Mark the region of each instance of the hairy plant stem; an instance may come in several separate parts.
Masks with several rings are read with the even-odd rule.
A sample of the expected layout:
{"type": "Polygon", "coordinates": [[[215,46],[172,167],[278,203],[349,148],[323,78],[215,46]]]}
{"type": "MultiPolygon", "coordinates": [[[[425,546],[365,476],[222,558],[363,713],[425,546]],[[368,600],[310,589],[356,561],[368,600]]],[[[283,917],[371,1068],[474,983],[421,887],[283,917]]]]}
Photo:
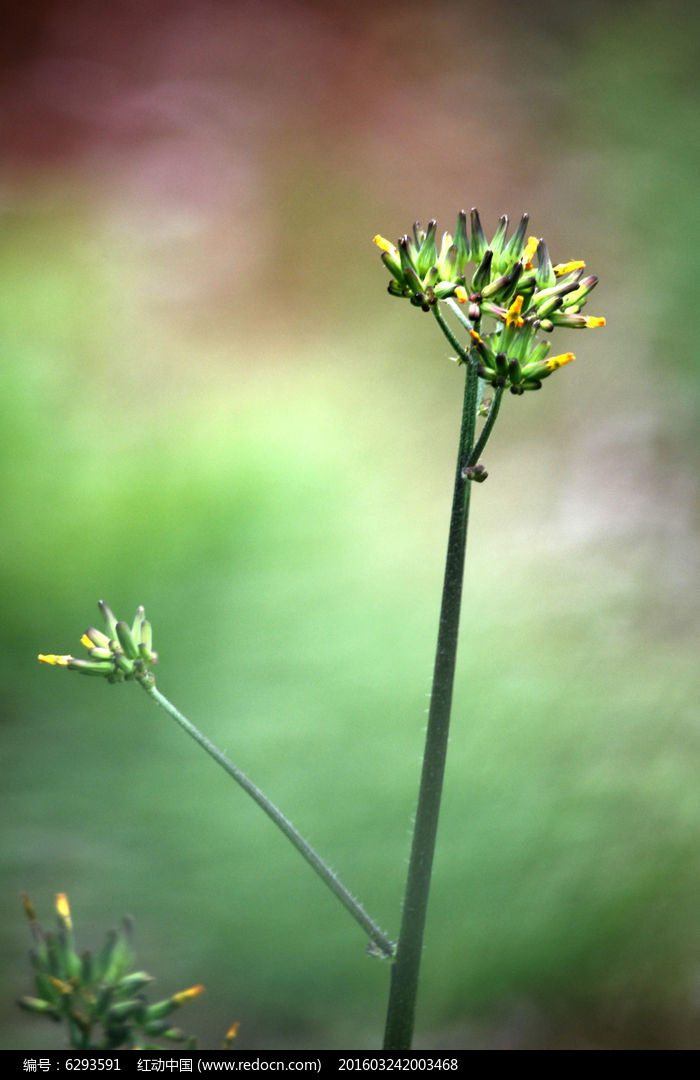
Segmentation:
{"type": "MultiPolygon", "coordinates": [[[[396,959],[392,967],[390,991],[383,1048],[388,1051],[405,1051],[411,1048],[422,949],[446,758],[458,638],[471,483],[463,474],[475,451],[475,431],[479,381],[477,361],[464,350],[438,311],[433,309],[439,325],[466,365],[465,389],[448,542],[434,674],[418,802],[396,959]]],[[[480,453],[486,440],[483,435],[478,444],[480,453]]],[[[493,426],[494,416],[485,438],[493,426]]]]}
{"type": "Polygon", "coordinates": [[[145,679],[139,681],[145,692],[201,746],[243,789],[274,822],[369,936],[375,950],[385,958],[392,958],[396,947],[380,929],[325,862],[300,834],[288,819],[246,775],[238,768],[163,695],[154,684],[145,679]]]}

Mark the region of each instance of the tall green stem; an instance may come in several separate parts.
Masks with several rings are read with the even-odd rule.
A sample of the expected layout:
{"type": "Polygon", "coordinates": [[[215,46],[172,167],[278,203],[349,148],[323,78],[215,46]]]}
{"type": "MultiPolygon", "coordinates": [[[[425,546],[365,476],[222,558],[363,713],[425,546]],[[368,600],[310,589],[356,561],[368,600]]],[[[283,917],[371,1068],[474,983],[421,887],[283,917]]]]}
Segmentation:
{"type": "Polygon", "coordinates": [[[274,822],[365,931],[378,951],[386,958],[393,957],[395,946],[374,922],[361,905],[350,893],[337,876],[285,816],[249,778],[239,769],[162,694],[154,684],[145,679],[139,682],[147,694],[162,707],[243,789],[274,822]]]}
{"type": "MultiPolygon", "coordinates": [[[[422,949],[444,773],[455,671],[471,484],[463,475],[474,447],[478,386],[477,363],[459,346],[459,353],[466,362],[467,369],[448,543],[435,665],[424,756],[412,847],[396,959],[393,966],[383,1049],[390,1051],[406,1051],[411,1047],[422,949]]],[[[441,327],[453,344],[458,344],[439,313],[434,313],[441,327]]]]}

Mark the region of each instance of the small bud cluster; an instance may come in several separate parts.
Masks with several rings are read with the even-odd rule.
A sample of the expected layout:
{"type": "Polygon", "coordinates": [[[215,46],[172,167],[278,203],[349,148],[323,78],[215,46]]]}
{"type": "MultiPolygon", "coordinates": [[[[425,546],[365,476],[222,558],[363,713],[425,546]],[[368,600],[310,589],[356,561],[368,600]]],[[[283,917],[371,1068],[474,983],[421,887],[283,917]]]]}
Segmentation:
{"type": "Polygon", "coordinates": [[[70,909],[65,894],[56,896],[57,932],[45,932],[39,924],[31,901],[25,895],[23,902],[34,942],[30,956],[35,972],[36,996],[24,996],[17,1003],[26,1011],[66,1023],[71,1047],[82,1050],[90,1049],[107,1051],[118,1048],[163,1049],[147,1041],[153,1038],[185,1043],[185,1049],[196,1049],[196,1038],[186,1035],[171,1023],[170,1014],[203,991],[203,985],[194,986],[149,1006],[144,990],[154,979],[143,971],[128,972],[133,960],[131,944],[131,920],[125,919],[120,929],[109,933],[102,949],[94,954],[87,951],[77,955],[70,909]]]}
{"type": "Polygon", "coordinates": [[[472,337],[467,349],[479,364],[479,376],[495,387],[509,387],[514,394],[541,388],[542,380],[575,357],[571,352],[548,358],[550,343],[535,339],[538,331],[550,332],[560,326],[576,329],[605,326],[605,318],[581,315],[586,299],[599,280],[594,276],[583,276],[585,262],[573,261],[552,266],[545,240],[526,236],[529,217],[524,213],[513,235],[508,239],[508,217],[504,214],[490,243],[486,240],[476,208],[471,210],[469,230],[465,210],[459,213],[454,237],[445,231],[438,251],[436,240],[436,222],[431,219],[425,231],[415,222],[412,236],[404,235],[394,244],[378,235],[373,238],[392,277],[388,289],[391,295],[405,298],[427,312],[441,300],[457,301],[465,309],[461,319],[472,337]],[[496,329],[485,334],[480,327],[484,316],[494,320],[496,329]]]}
{"type": "Polygon", "coordinates": [[[152,646],[152,625],[146,620],[144,608],[140,606],[130,627],[126,622],[117,620],[108,605],[103,601],[98,602],[107,627],[107,634],[95,628],[88,628],[80,639],[88,651],[89,659],[75,658],[69,655],[39,654],[38,658],[42,663],[71,669],[87,675],[105,677],[110,683],[136,679],[152,685],[154,678],[148,667],[156,664],[158,657],[152,646]]]}

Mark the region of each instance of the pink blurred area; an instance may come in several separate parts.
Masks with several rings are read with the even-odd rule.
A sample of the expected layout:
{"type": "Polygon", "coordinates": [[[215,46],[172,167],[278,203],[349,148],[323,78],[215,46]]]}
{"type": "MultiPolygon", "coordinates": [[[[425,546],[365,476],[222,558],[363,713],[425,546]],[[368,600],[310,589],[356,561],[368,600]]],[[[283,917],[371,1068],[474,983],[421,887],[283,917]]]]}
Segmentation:
{"type": "Polygon", "coordinates": [[[429,9],[418,3],[237,2],[132,0],[109,6],[79,0],[18,6],[5,28],[0,114],[3,136],[5,209],[28,205],[85,214],[96,243],[127,255],[143,301],[165,307],[172,318],[225,318],[232,305],[249,303],[263,279],[277,304],[303,302],[310,288],[330,287],[340,259],[367,262],[367,240],[380,227],[391,234],[404,231],[414,216],[445,212],[449,229],[459,205],[485,198],[494,215],[511,203],[514,167],[521,187],[536,180],[539,166],[527,150],[526,99],[519,97],[506,63],[497,73],[489,59],[495,49],[507,47],[512,24],[503,38],[503,15],[511,5],[439,3],[429,9]],[[480,45],[470,42],[472,24],[478,23],[480,45]]]}

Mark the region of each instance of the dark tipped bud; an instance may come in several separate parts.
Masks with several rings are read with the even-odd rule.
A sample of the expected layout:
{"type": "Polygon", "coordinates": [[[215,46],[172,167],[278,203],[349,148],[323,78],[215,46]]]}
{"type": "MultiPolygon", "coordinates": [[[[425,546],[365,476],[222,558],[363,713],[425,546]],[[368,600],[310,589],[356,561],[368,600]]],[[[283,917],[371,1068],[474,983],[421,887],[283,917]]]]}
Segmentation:
{"type": "Polygon", "coordinates": [[[503,257],[508,264],[519,259],[523,251],[525,237],[529,220],[529,215],[524,212],[516,230],[504,250],[503,257]]]}
{"type": "Polygon", "coordinates": [[[479,214],[477,208],[472,208],[470,213],[471,231],[471,256],[473,261],[478,265],[482,261],[487,250],[488,246],[480,220],[479,214]]]}
{"type": "Polygon", "coordinates": [[[471,284],[474,291],[480,293],[488,283],[490,279],[491,266],[493,258],[493,252],[488,248],[485,252],[472,278],[471,284]]]}
{"type": "Polygon", "coordinates": [[[494,258],[498,264],[504,247],[507,234],[509,219],[506,213],[499,218],[499,224],[496,232],[490,245],[489,245],[494,254],[494,258]]]}
{"type": "Polygon", "coordinates": [[[537,249],[538,265],[535,280],[538,289],[544,289],[549,288],[556,283],[556,276],[553,269],[547,246],[544,240],[540,239],[537,249]]]}

